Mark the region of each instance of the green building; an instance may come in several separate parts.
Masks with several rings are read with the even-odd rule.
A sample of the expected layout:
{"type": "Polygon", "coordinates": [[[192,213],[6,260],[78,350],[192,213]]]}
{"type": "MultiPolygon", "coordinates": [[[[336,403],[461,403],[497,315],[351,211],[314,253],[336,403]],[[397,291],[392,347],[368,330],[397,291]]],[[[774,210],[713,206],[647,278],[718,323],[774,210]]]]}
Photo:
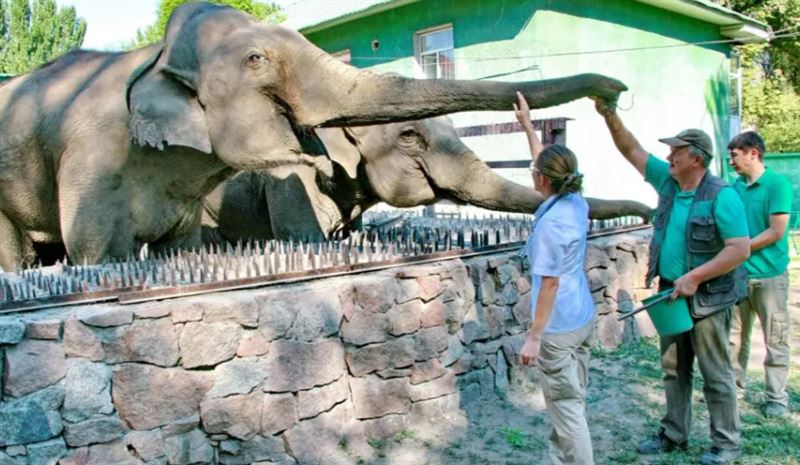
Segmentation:
{"type": "MultiPolygon", "coordinates": [[[[740,84],[737,61],[732,48],[738,41],[761,41],[769,39],[766,25],[705,0],[375,0],[344,2],[298,2],[287,9],[287,25],[297,29],[318,46],[354,66],[421,78],[460,79],[483,79],[517,81],[544,79],[588,72],[602,73],[622,80],[629,88],[619,102],[622,118],[646,149],[663,158],[669,151],[656,140],[689,127],[700,127],[714,136],[718,154],[725,149],[731,132],[738,130],[740,84]]],[[[534,119],[558,118],[565,130],[566,142],[578,155],[588,195],[609,198],[636,198],[654,204],[655,195],[617,152],[590,99],[583,100],[534,112],[534,119]]],[[[498,167],[499,173],[520,183],[530,184],[529,173],[520,167],[529,157],[524,135],[502,124],[515,121],[513,111],[503,112],[462,113],[451,116],[457,128],[471,128],[463,140],[485,160],[498,167]]],[[[717,157],[714,171],[724,170],[723,157],[717,157]]]]}

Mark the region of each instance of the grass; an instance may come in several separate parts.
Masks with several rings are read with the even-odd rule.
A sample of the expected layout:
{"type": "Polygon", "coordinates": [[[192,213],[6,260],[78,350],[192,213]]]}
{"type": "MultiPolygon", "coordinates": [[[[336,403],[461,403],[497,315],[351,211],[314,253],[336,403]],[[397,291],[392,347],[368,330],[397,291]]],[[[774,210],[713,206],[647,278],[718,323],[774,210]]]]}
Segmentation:
{"type": "MultiPolygon", "coordinates": [[[[637,430],[621,420],[617,425],[620,429],[611,434],[620,442],[613,449],[596,457],[596,463],[605,465],[643,463],[654,465],[676,465],[697,462],[704,449],[710,446],[708,435],[708,413],[706,404],[698,401],[702,396],[702,377],[696,370],[693,409],[693,429],[690,441],[690,449],[686,452],[678,452],[650,458],[641,456],[635,452],[637,444],[649,433],[657,431],[660,418],[664,411],[663,401],[655,402],[643,394],[648,390],[663,397],[657,339],[647,339],[609,351],[596,350],[594,356],[598,358],[601,364],[618,364],[622,369],[612,378],[602,380],[609,386],[617,383],[627,399],[637,411],[636,415],[647,415],[646,426],[637,430]]],[[[760,411],[764,387],[763,382],[750,382],[746,388],[745,399],[739,403],[742,431],[743,456],[735,463],[742,465],[800,465],[800,359],[800,355],[795,348],[788,384],[790,395],[790,412],[784,418],[765,418],[760,411]]],[[[758,364],[747,373],[750,380],[763,379],[763,368],[758,364]]],[[[593,373],[594,379],[599,378],[593,373]]]]}

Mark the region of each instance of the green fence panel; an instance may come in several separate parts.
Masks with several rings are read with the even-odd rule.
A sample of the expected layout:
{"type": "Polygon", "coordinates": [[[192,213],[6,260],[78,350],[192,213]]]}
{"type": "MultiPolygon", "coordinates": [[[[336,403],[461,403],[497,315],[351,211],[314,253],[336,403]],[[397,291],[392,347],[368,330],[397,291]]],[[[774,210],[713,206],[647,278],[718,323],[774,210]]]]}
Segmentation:
{"type": "Polygon", "coordinates": [[[794,153],[768,153],[765,157],[765,164],[773,170],[787,177],[790,181],[793,187],[794,194],[790,222],[790,226],[796,233],[800,228],[800,194],[797,193],[800,191],[800,152],[794,153]]]}

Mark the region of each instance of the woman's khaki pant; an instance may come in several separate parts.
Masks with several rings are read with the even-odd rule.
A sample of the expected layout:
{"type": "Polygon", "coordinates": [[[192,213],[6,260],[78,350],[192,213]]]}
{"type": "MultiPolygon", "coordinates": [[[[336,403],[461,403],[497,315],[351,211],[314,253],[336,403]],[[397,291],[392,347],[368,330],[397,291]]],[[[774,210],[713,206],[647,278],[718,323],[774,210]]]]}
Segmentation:
{"type": "Polygon", "coordinates": [[[542,375],[543,391],[551,423],[551,430],[549,440],[550,447],[549,454],[552,465],[593,465],[592,446],[585,411],[585,402],[591,339],[595,322],[593,321],[584,327],[572,332],[557,334],[543,334],[538,362],[542,375]]]}

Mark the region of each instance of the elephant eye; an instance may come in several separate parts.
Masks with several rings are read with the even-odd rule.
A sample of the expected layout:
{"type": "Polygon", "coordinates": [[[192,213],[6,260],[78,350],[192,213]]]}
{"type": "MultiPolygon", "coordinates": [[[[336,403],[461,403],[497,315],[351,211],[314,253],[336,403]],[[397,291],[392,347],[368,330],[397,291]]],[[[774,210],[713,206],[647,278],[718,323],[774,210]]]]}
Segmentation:
{"type": "Polygon", "coordinates": [[[406,128],[405,128],[401,131],[400,136],[404,138],[408,138],[417,136],[417,134],[416,130],[410,127],[406,128]]]}
{"type": "Polygon", "coordinates": [[[252,53],[248,55],[247,60],[249,64],[253,65],[257,65],[262,64],[268,61],[266,57],[257,53],[252,53]]]}

